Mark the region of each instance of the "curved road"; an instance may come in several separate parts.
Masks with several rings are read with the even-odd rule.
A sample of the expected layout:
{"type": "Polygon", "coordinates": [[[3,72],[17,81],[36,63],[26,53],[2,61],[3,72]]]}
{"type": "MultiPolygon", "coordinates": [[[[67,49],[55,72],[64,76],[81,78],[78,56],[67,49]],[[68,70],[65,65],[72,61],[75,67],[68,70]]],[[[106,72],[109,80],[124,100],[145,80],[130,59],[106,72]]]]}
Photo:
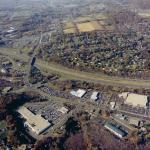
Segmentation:
{"type": "MultiPolygon", "coordinates": [[[[110,85],[117,86],[129,87],[138,88],[143,88],[150,89],[150,80],[148,80],[132,79],[117,77],[111,77],[103,74],[97,73],[92,73],[79,71],[67,68],[61,65],[52,63],[49,63],[42,60],[37,59],[36,62],[37,67],[38,67],[42,70],[46,70],[49,72],[54,72],[59,74],[66,78],[71,79],[80,80],[85,81],[98,83],[110,85]]],[[[18,58],[27,62],[28,62],[29,58],[30,57],[24,54],[20,54],[12,51],[14,50],[12,49],[5,49],[0,48],[0,53],[4,55],[6,55],[12,58],[18,58]]]]}
{"type": "Polygon", "coordinates": [[[138,88],[143,88],[150,89],[150,80],[131,79],[127,78],[123,78],[119,77],[109,76],[99,73],[92,73],[81,71],[70,69],[61,65],[58,64],[45,62],[46,61],[37,60],[37,62],[36,62],[38,67],[42,69],[40,70],[44,69],[51,72],[55,72],[65,77],[65,78],[72,79],[81,80],[89,82],[99,83],[116,86],[122,86],[138,88]]]}

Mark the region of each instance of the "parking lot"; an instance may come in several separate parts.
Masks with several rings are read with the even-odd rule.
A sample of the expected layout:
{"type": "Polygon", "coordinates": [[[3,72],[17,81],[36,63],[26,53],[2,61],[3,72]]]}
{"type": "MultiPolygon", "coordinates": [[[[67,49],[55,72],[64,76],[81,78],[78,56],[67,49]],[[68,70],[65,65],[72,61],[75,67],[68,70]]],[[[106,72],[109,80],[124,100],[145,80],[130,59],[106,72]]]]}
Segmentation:
{"type": "Polygon", "coordinates": [[[131,105],[130,105],[125,104],[121,106],[121,110],[127,111],[133,113],[143,115],[145,115],[146,109],[142,107],[134,107],[131,105]]]}
{"type": "Polygon", "coordinates": [[[43,118],[44,118],[53,124],[54,124],[60,121],[64,115],[64,114],[59,111],[59,109],[63,106],[61,106],[58,104],[54,102],[38,102],[36,103],[27,103],[26,106],[29,110],[36,114],[41,114],[43,118]]]}
{"type": "Polygon", "coordinates": [[[99,95],[97,99],[98,100],[92,100],[91,97],[93,91],[91,90],[87,90],[86,94],[81,98],[75,97],[77,96],[72,95],[68,92],[64,91],[61,91],[55,90],[49,87],[45,86],[46,87],[42,87],[39,89],[46,93],[52,96],[55,96],[68,99],[72,100],[76,100],[78,99],[83,102],[85,102],[85,101],[94,103],[99,104],[103,104],[105,100],[106,101],[108,99],[106,95],[104,93],[100,92],[99,91],[99,95]]]}
{"type": "Polygon", "coordinates": [[[49,87],[42,87],[39,89],[46,93],[52,96],[55,96],[68,99],[76,99],[76,97],[74,97],[70,94],[66,92],[55,90],[49,87]]]}

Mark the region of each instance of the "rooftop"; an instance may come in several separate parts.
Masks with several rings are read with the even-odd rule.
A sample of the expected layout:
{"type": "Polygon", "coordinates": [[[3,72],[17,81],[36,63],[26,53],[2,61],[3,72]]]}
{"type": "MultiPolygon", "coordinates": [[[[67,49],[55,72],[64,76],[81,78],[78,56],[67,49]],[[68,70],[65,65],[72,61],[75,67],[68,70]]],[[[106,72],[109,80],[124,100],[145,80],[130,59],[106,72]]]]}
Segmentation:
{"type": "Polygon", "coordinates": [[[1,67],[0,72],[6,74],[8,71],[4,68],[2,68],[1,67]]]}
{"type": "Polygon", "coordinates": [[[25,124],[30,128],[37,134],[40,134],[49,127],[52,125],[46,120],[42,117],[40,116],[42,115],[37,115],[33,114],[30,110],[25,107],[20,107],[18,110],[18,111],[26,120],[25,124]]]}
{"type": "Polygon", "coordinates": [[[106,128],[116,135],[121,138],[125,136],[125,132],[118,128],[114,125],[111,123],[107,123],[105,124],[105,128],[106,128]]]}
{"type": "Polygon", "coordinates": [[[97,100],[98,98],[98,96],[99,92],[96,92],[96,91],[92,93],[91,98],[93,100],[97,100]]]}
{"type": "Polygon", "coordinates": [[[77,91],[72,90],[70,93],[75,96],[78,97],[82,98],[86,93],[86,91],[82,89],[78,89],[77,91]]]}
{"type": "Polygon", "coordinates": [[[5,87],[2,92],[4,93],[8,93],[11,89],[12,91],[12,87],[5,87]]]}
{"type": "Polygon", "coordinates": [[[133,117],[130,117],[129,122],[129,124],[136,125],[134,126],[139,126],[139,124],[141,120],[137,118],[133,117]]]}
{"type": "Polygon", "coordinates": [[[145,107],[146,107],[146,105],[148,101],[148,96],[144,95],[136,94],[127,92],[123,92],[125,93],[119,94],[119,97],[121,97],[125,99],[125,103],[130,104],[136,107],[136,106],[145,107]]]}
{"type": "Polygon", "coordinates": [[[68,111],[68,109],[64,107],[61,107],[58,111],[62,112],[60,113],[66,114],[68,111]]]}

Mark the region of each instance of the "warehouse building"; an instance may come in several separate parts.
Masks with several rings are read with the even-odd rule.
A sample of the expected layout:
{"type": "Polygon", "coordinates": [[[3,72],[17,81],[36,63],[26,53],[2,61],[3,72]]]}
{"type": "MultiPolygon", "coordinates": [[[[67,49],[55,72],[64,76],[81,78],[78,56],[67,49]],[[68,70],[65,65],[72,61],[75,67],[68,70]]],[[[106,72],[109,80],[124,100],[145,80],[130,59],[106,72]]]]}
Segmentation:
{"type": "Polygon", "coordinates": [[[123,92],[125,93],[119,94],[119,97],[124,99],[125,100],[125,104],[133,105],[135,107],[142,107],[146,108],[148,101],[148,96],[144,95],[136,94],[127,92],[123,92]]]}
{"type": "Polygon", "coordinates": [[[116,106],[116,102],[112,101],[111,103],[110,101],[110,109],[113,110],[114,110],[116,106]]]}
{"type": "Polygon", "coordinates": [[[68,109],[64,107],[62,107],[59,109],[57,110],[59,111],[63,114],[64,114],[68,113],[68,109]]]}
{"type": "Polygon", "coordinates": [[[95,92],[97,91],[93,92],[91,96],[91,100],[97,101],[96,100],[98,99],[99,93],[100,92],[95,92]]]}
{"type": "Polygon", "coordinates": [[[1,68],[0,71],[1,73],[6,74],[8,73],[7,69],[3,68],[1,68]]]}
{"type": "Polygon", "coordinates": [[[133,125],[137,127],[140,125],[141,120],[137,118],[133,117],[130,117],[129,120],[129,124],[133,125]]]}
{"type": "Polygon", "coordinates": [[[106,123],[104,127],[111,132],[117,136],[117,137],[122,138],[127,135],[126,134],[126,133],[120,129],[116,127],[116,126],[111,123],[106,123]]]}
{"type": "Polygon", "coordinates": [[[5,87],[2,91],[3,94],[5,94],[9,92],[14,88],[11,87],[5,87]]]}
{"type": "Polygon", "coordinates": [[[30,111],[30,110],[25,107],[20,107],[18,110],[18,111],[26,121],[25,121],[24,125],[25,123],[25,127],[26,126],[34,132],[39,135],[40,134],[50,127],[51,125],[49,122],[42,117],[40,116],[42,115],[36,115],[30,111]]]}
{"type": "Polygon", "coordinates": [[[74,96],[81,98],[86,94],[86,91],[82,89],[78,89],[77,91],[72,90],[70,93],[74,96]]]}

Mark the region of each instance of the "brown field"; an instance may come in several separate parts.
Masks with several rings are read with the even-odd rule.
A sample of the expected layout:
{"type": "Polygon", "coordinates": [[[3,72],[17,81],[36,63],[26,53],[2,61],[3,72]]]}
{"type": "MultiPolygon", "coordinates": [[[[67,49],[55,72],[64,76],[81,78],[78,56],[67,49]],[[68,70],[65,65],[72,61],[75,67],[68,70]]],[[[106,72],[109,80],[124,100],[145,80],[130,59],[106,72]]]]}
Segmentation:
{"type": "Polygon", "coordinates": [[[103,28],[102,24],[101,26],[97,21],[91,21],[91,23],[95,29],[96,30],[102,30],[103,28]]]}
{"type": "Polygon", "coordinates": [[[103,28],[100,24],[99,25],[97,21],[90,21],[92,22],[78,23],[77,22],[77,27],[80,33],[81,32],[89,32],[97,30],[102,30],[103,28]]]}
{"type": "Polygon", "coordinates": [[[105,21],[101,21],[103,20],[99,21],[99,24],[104,25],[106,24],[105,21]]]}
{"type": "Polygon", "coordinates": [[[96,13],[95,18],[99,19],[103,19],[103,20],[107,19],[107,16],[103,14],[97,14],[96,13]]]}
{"type": "Polygon", "coordinates": [[[101,14],[96,14],[93,19],[92,16],[79,17],[74,20],[74,23],[72,22],[67,21],[63,23],[64,33],[75,33],[77,32],[76,29],[77,28],[79,32],[91,32],[97,30],[102,30],[104,29],[109,30],[113,30],[113,27],[111,26],[106,26],[105,28],[103,27],[107,24],[105,24],[105,20],[107,17],[105,15],[101,14]]]}
{"type": "Polygon", "coordinates": [[[65,29],[64,32],[65,33],[67,34],[72,33],[76,33],[76,29],[74,28],[67,28],[69,29],[65,29]]]}
{"type": "Polygon", "coordinates": [[[107,25],[106,24],[105,29],[110,31],[114,30],[114,26],[110,25],[107,25]]]}
{"type": "Polygon", "coordinates": [[[71,22],[67,22],[65,23],[64,24],[64,29],[73,28],[74,28],[74,24],[71,22]]]}
{"type": "Polygon", "coordinates": [[[100,14],[96,14],[93,16],[90,15],[76,18],[75,21],[76,23],[80,23],[96,20],[94,19],[99,20],[103,20],[107,19],[107,16],[105,14],[99,13],[100,14]]]}
{"type": "Polygon", "coordinates": [[[144,17],[150,17],[150,9],[144,9],[146,10],[142,9],[138,12],[138,14],[139,16],[144,17]]]}
{"type": "Polygon", "coordinates": [[[144,17],[150,17],[150,13],[142,12],[138,14],[139,16],[144,17]]]}
{"type": "Polygon", "coordinates": [[[86,22],[89,21],[93,20],[92,17],[88,16],[84,17],[80,17],[76,18],[75,22],[78,23],[86,22]]]}

